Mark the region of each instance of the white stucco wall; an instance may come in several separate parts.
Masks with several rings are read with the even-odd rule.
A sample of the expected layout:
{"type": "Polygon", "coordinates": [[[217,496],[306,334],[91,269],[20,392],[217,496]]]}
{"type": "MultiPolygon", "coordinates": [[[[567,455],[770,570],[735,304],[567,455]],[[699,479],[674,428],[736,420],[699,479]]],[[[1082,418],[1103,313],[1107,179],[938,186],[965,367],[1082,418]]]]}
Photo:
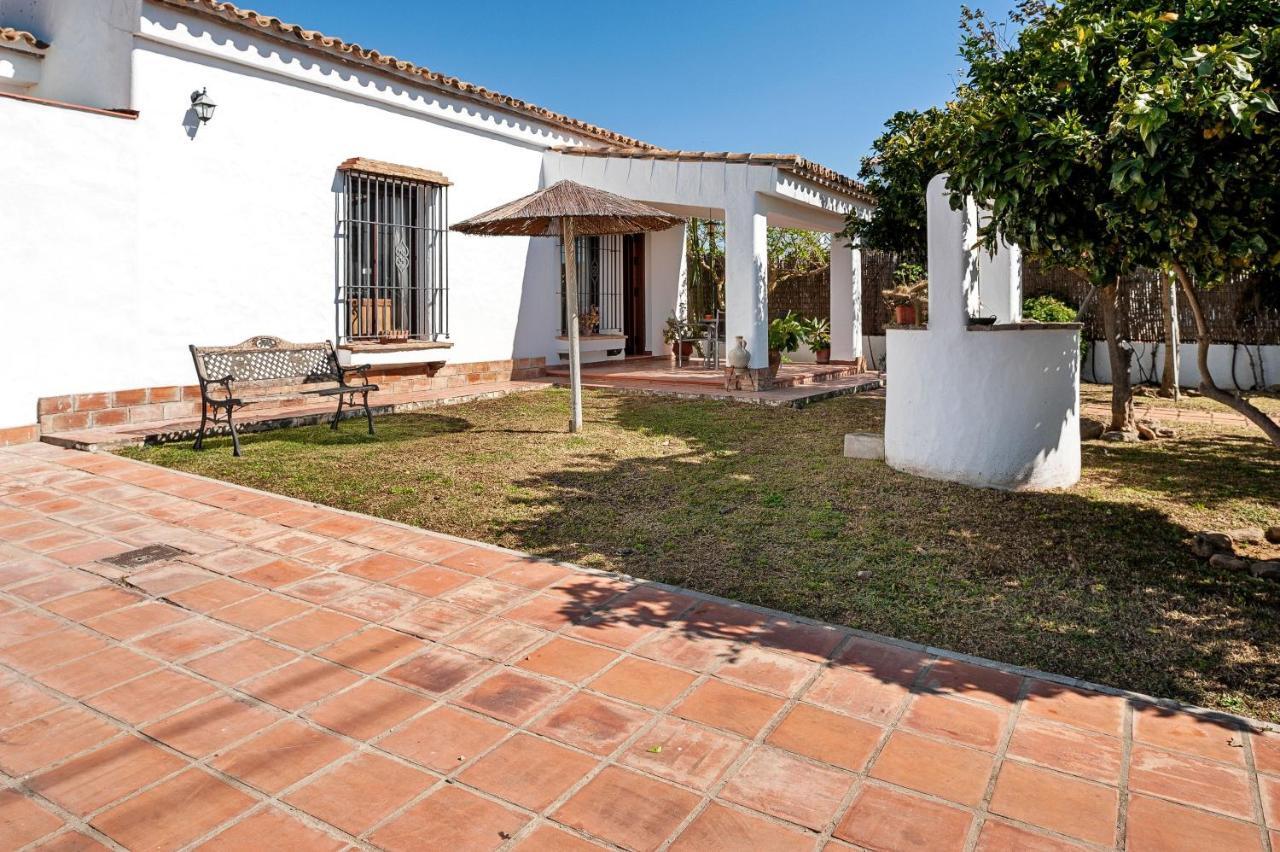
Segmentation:
{"type": "MultiPolygon", "coordinates": [[[[1237,387],[1246,390],[1254,389],[1259,375],[1267,387],[1280,386],[1280,346],[1274,345],[1235,347],[1234,377],[1232,364],[1233,348],[1230,344],[1211,344],[1209,352],[1209,369],[1213,380],[1221,388],[1233,390],[1237,387]]],[[[1163,343],[1132,341],[1134,355],[1130,371],[1132,382],[1159,381],[1163,375],[1165,347],[1163,343]]],[[[1109,354],[1105,341],[1091,341],[1082,368],[1082,380],[1091,382],[1110,383],[1112,377],[1109,354]]],[[[1184,343],[1179,346],[1179,380],[1182,387],[1195,388],[1200,382],[1196,343],[1184,343]]]]}
{"type": "Polygon", "coordinates": [[[1002,292],[1009,310],[1021,300],[1019,253],[1006,247],[993,257],[982,257],[974,247],[978,213],[971,203],[958,212],[950,209],[944,176],[937,176],[928,187],[929,324],[927,329],[888,329],[886,336],[888,371],[884,453],[889,466],[918,475],[978,486],[1016,490],[1067,487],[1080,479],[1078,330],[1050,328],[973,330],[968,326],[968,316],[976,316],[979,292],[1002,292]]]}
{"type": "MultiPolygon", "coordinates": [[[[12,318],[2,345],[16,361],[34,366],[8,375],[0,402],[0,428],[35,422],[37,397],[137,387],[188,384],[194,380],[187,345],[232,343],[265,332],[300,341],[335,336],[335,206],[340,162],[361,156],[438,170],[450,177],[449,220],[459,220],[540,187],[545,146],[575,141],[559,132],[341,68],[268,42],[251,44],[243,32],[147,5],[132,57],[133,121],[0,98],[0,178],[12,203],[0,204],[0,230],[6,245],[6,315],[12,318]],[[205,87],[218,106],[212,122],[195,128],[188,111],[191,92],[205,87]]],[[[451,363],[552,355],[557,324],[554,239],[490,238],[449,235],[451,363]]]]}

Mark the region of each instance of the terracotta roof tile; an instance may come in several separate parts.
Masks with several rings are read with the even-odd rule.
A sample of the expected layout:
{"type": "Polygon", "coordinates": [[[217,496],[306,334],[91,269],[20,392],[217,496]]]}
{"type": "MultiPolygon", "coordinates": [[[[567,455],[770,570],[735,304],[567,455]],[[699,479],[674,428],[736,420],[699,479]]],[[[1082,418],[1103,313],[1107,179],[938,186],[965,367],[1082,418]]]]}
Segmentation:
{"type": "Polygon", "coordinates": [[[453,185],[442,173],[436,171],[407,166],[361,157],[351,157],[338,166],[338,171],[350,171],[423,182],[443,186],[453,185]]]}
{"type": "Polygon", "coordinates": [[[485,88],[394,57],[268,16],[218,0],[157,0],[162,4],[202,14],[258,32],[263,32],[305,48],[327,54],[338,59],[357,63],[384,73],[411,78],[416,82],[486,103],[501,109],[523,115],[585,137],[608,143],[644,149],[651,147],[647,143],[485,88]]]}
{"type": "Polygon", "coordinates": [[[47,49],[49,44],[39,39],[30,32],[9,27],[0,27],[0,44],[10,45],[15,44],[22,45],[39,50],[47,49]]]}
{"type": "Polygon", "coordinates": [[[853,197],[865,203],[874,203],[864,184],[827,167],[794,154],[691,151],[621,146],[574,146],[562,145],[554,148],[557,152],[581,156],[614,157],[692,162],[719,162],[774,166],[817,184],[853,197]]]}

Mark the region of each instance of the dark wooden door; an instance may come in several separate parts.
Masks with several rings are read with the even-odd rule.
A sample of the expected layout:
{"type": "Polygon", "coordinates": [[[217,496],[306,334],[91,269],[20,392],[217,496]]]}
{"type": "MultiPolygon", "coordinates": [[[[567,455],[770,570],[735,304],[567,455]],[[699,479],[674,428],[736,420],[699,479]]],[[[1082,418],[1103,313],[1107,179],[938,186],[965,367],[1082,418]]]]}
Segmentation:
{"type": "Polygon", "coordinates": [[[623,237],[623,331],[626,336],[625,354],[629,356],[649,354],[646,346],[645,304],[644,234],[630,234],[623,237]]]}

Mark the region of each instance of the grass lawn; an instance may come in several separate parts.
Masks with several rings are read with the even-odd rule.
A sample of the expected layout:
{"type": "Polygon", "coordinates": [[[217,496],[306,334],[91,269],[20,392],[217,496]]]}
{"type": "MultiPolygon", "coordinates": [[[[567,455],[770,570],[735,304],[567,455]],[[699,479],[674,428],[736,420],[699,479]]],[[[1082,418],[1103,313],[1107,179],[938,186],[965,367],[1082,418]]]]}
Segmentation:
{"type": "Polygon", "coordinates": [[[1082,483],[1065,493],[1010,494],[924,480],[840,455],[844,432],[882,428],[883,401],[849,396],[797,410],[588,392],[585,432],[566,434],[567,394],[549,389],[424,413],[380,417],[378,438],[369,438],[354,420],[336,434],[321,426],[248,436],[243,459],[231,459],[228,440],[214,440],[198,455],[187,444],[127,451],[136,458],[411,524],[670,583],[898,637],[1280,721],[1280,585],[1211,569],[1185,551],[1190,530],[1280,523],[1280,455],[1254,431],[1180,429],[1179,439],[1148,444],[1087,444],[1082,483]]]}
{"type": "MultiPolygon", "coordinates": [[[[1171,399],[1158,396],[1155,392],[1156,388],[1149,386],[1135,386],[1135,404],[1140,414],[1144,408],[1172,408],[1179,407],[1183,409],[1224,413],[1240,416],[1235,410],[1205,397],[1184,395],[1177,404],[1171,399]]],[[[1273,417],[1280,416],[1280,392],[1272,391],[1250,392],[1245,395],[1257,408],[1273,417]]],[[[1111,385],[1082,383],[1081,388],[1081,401],[1110,407],[1111,397],[1111,385]]]]}

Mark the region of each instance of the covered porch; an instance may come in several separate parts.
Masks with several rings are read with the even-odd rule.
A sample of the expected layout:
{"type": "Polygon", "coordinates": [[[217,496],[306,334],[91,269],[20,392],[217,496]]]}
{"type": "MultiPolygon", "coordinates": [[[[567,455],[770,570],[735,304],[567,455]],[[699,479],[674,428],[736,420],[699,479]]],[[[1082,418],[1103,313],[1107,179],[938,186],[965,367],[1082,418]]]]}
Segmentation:
{"type": "MultiPolygon", "coordinates": [[[[610,147],[562,147],[544,156],[544,182],[568,179],[651,204],[682,216],[723,222],[725,263],[723,333],[728,347],[741,335],[750,353],[749,372],[755,392],[813,383],[820,376],[858,372],[863,361],[861,252],[839,237],[848,214],[869,210],[869,199],[858,182],[795,155],[717,153],[610,147]],[[786,364],[774,382],[768,377],[769,277],[768,229],[774,226],[831,234],[828,319],[831,325],[831,371],[786,364]]],[[[584,353],[584,361],[612,361],[609,370],[593,369],[591,376],[617,383],[640,381],[696,387],[723,383],[723,374],[676,370],[661,363],[617,365],[624,356],[664,355],[663,326],[671,314],[687,319],[689,301],[685,227],[645,235],[617,255],[620,279],[617,320],[601,328],[599,360],[584,353]]]]}

